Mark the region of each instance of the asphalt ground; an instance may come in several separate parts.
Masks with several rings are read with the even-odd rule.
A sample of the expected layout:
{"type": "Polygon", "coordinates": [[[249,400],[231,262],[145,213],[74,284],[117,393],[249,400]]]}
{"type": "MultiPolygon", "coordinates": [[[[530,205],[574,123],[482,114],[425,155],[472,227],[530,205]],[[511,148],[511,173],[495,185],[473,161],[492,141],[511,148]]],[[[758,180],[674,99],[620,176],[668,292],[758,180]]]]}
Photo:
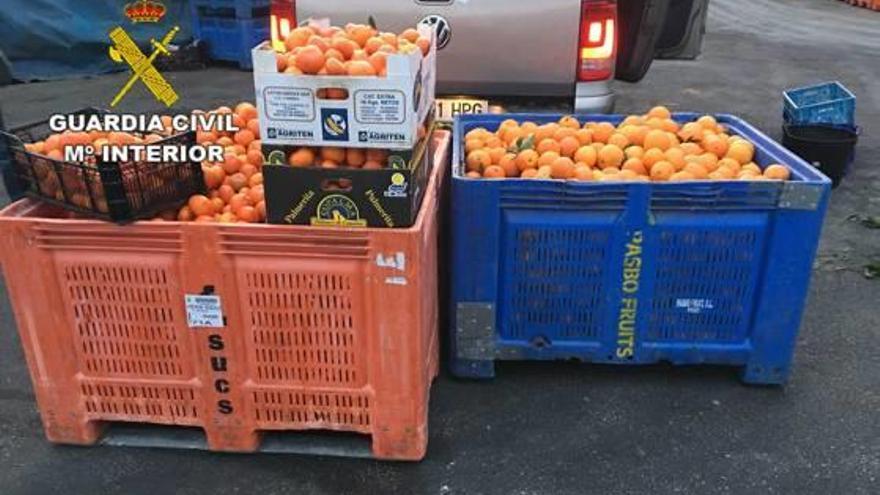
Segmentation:
{"type": "MultiPolygon", "coordinates": [[[[880,230],[869,230],[849,218],[853,215],[880,215],[880,14],[829,0],[713,0],[702,55],[697,61],[658,61],[639,84],[618,84],[618,112],[639,112],[658,102],[674,109],[736,113],[777,139],[781,136],[781,94],[784,89],[826,80],[840,80],[858,96],[857,122],[863,128],[852,173],[833,194],[820,245],[790,381],[785,388],[754,388],[739,384],[735,369],[704,367],[666,367],[624,368],[564,363],[500,363],[494,382],[458,381],[444,373],[434,384],[430,410],[430,441],[427,459],[416,464],[295,455],[238,455],[159,449],[54,446],[45,441],[5,289],[0,287],[0,491],[5,494],[44,493],[405,493],[577,494],[590,493],[820,493],[872,494],[880,491],[880,363],[876,343],[880,337],[880,281],[864,277],[863,265],[880,257],[880,230]]],[[[126,76],[118,74],[93,79],[0,87],[0,103],[9,126],[37,120],[51,113],[107,102],[126,76]]],[[[186,105],[205,108],[251,98],[252,76],[228,68],[170,75],[186,105]]],[[[156,110],[152,98],[139,88],[125,100],[123,111],[156,110]]]]}

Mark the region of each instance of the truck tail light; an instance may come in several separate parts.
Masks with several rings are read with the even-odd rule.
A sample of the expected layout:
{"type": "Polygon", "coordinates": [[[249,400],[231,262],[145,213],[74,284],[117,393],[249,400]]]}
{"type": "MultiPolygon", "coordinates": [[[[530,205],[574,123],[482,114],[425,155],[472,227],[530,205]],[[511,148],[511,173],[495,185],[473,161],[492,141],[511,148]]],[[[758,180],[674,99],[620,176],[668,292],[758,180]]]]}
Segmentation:
{"type": "Polygon", "coordinates": [[[285,47],[284,42],[290,31],[296,27],[296,4],[295,0],[271,0],[270,9],[270,29],[272,44],[273,48],[277,51],[284,51],[285,47]]]}
{"type": "Polygon", "coordinates": [[[605,80],[612,78],[615,61],[617,46],[616,28],[617,20],[617,9],[616,2],[610,1],[581,0],[581,17],[578,62],[578,80],[585,81],[605,80]]]}

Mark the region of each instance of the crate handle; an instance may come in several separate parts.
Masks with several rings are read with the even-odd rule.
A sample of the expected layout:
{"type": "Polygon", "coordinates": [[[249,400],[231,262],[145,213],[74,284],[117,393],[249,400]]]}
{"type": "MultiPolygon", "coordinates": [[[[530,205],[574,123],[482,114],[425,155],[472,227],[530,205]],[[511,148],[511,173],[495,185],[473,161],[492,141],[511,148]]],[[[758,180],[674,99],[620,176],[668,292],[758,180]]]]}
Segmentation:
{"type": "Polygon", "coordinates": [[[316,97],[321,100],[340,101],[348,100],[350,95],[349,91],[345,88],[335,87],[328,87],[326,88],[319,88],[316,93],[316,97]]]}
{"type": "Polygon", "coordinates": [[[334,179],[324,179],[321,183],[321,191],[350,192],[352,189],[352,180],[348,178],[336,178],[334,179]]]}

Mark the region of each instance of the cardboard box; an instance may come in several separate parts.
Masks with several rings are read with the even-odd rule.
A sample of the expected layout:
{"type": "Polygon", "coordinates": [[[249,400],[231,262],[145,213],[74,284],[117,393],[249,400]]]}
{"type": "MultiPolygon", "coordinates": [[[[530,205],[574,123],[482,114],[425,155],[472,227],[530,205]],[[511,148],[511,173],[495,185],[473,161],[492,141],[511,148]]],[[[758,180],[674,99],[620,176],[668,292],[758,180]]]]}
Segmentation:
{"type": "MultiPolygon", "coordinates": [[[[330,169],[318,167],[293,167],[286,164],[286,160],[271,159],[263,167],[268,223],[349,227],[410,227],[416,219],[430,174],[432,151],[430,147],[431,139],[425,138],[414,149],[394,151],[388,156],[391,168],[372,170],[344,167],[330,169]]],[[[298,147],[263,144],[267,156],[287,156],[298,147]]]]}
{"type": "Polygon", "coordinates": [[[395,149],[412,149],[418,141],[418,128],[433,111],[436,81],[436,41],[433,28],[419,26],[420,34],[432,39],[430,52],[424,56],[419,52],[389,55],[387,62],[387,77],[371,77],[298,75],[277,72],[276,55],[269,41],[259,45],[252,50],[256,99],[259,112],[260,132],[264,144],[307,146],[332,146],[395,149]],[[345,90],[346,99],[326,99],[321,96],[328,90],[345,90]]]}

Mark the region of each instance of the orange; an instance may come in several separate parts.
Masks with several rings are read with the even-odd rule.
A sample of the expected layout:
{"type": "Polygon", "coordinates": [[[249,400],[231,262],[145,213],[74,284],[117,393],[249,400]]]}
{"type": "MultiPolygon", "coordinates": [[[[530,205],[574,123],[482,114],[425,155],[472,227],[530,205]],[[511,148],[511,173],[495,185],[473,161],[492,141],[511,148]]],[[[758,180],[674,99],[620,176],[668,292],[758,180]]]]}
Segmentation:
{"type": "Polygon", "coordinates": [[[680,144],[679,148],[684,152],[685,156],[698,155],[703,153],[703,148],[698,144],[689,142],[685,142],[680,144]]]}
{"type": "Polygon", "coordinates": [[[633,180],[640,175],[631,170],[624,169],[619,172],[615,177],[619,180],[633,180]]]}
{"type": "Polygon", "coordinates": [[[423,55],[427,55],[430,49],[430,40],[424,37],[420,37],[416,40],[415,44],[421,51],[423,55]]]}
{"type": "Polygon", "coordinates": [[[367,60],[352,60],[348,65],[347,71],[349,76],[377,76],[377,71],[371,62],[367,60]]]}
{"type": "Polygon", "coordinates": [[[575,166],[571,159],[567,157],[559,157],[551,165],[551,177],[562,179],[573,178],[575,166]]]}
{"type": "Polygon", "coordinates": [[[716,135],[706,135],[702,141],[702,147],[708,152],[712,153],[721,159],[726,155],[729,145],[727,140],[716,135]]]}
{"type": "Polygon", "coordinates": [[[608,139],[608,144],[616,146],[621,149],[626,148],[630,143],[629,139],[625,135],[621,133],[615,133],[608,139]]]}
{"type": "Polygon", "coordinates": [[[560,141],[566,137],[574,137],[577,131],[569,127],[564,127],[560,126],[553,134],[552,138],[558,141],[560,141]]]}
{"type": "Polygon", "coordinates": [[[671,112],[667,107],[663,106],[655,106],[649,110],[646,116],[652,118],[665,119],[669,119],[671,116],[671,112]]]}
{"type": "Polygon", "coordinates": [[[664,181],[668,180],[675,172],[674,166],[670,163],[666,161],[659,161],[653,165],[650,169],[650,176],[652,180],[659,181],[664,181]]]}
{"type": "Polygon", "coordinates": [[[364,43],[363,47],[367,54],[372,54],[378,51],[380,47],[384,45],[385,43],[383,39],[377,36],[373,36],[364,43]]]}
{"type": "Polygon", "coordinates": [[[470,151],[466,157],[467,171],[484,171],[484,169],[492,164],[491,158],[488,152],[481,149],[470,151]]]}
{"type": "Polygon", "coordinates": [[[552,169],[550,165],[546,165],[538,168],[535,178],[542,179],[548,179],[552,177],[552,169]]]}
{"type": "Polygon", "coordinates": [[[626,137],[629,143],[641,146],[644,142],[644,139],[650,129],[644,126],[629,125],[625,125],[620,128],[620,133],[626,137]]]}
{"type": "Polygon", "coordinates": [[[709,115],[705,115],[697,119],[696,123],[700,125],[703,129],[708,130],[715,132],[717,129],[718,124],[715,118],[709,115]]]}
{"type": "Polygon", "coordinates": [[[502,147],[493,147],[495,148],[490,148],[486,151],[489,153],[492,164],[499,164],[500,160],[506,154],[506,149],[502,147]]]}
{"type": "Polygon", "coordinates": [[[523,178],[535,178],[537,175],[537,169],[533,168],[528,168],[530,169],[526,169],[521,173],[520,177],[523,178]]]}
{"type": "MultiPolygon", "coordinates": [[[[755,163],[751,162],[741,166],[740,172],[748,170],[760,176],[763,172],[755,163]]],[[[728,160],[726,161],[735,162],[738,166],[738,162],[730,159],[725,159],[721,161],[728,160]]],[[[727,163],[729,162],[724,162],[727,163]]]]}
{"type": "Polygon", "coordinates": [[[264,181],[263,179],[263,175],[261,172],[257,172],[249,177],[248,182],[248,186],[252,188],[258,185],[262,185],[264,181]]]}
{"type": "Polygon", "coordinates": [[[644,148],[638,145],[629,146],[623,150],[627,158],[640,158],[644,156],[645,152],[644,148]]]}
{"type": "Polygon", "coordinates": [[[347,74],[347,68],[343,62],[334,58],[331,58],[326,60],[325,68],[328,75],[343,75],[347,74]]]}
{"type": "Polygon", "coordinates": [[[315,154],[310,148],[300,148],[291,154],[288,161],[291,166],[302,167],[308,167],[315,164],[315,154]]]}
{"type": "Polygon", "coordinates": [[[420,35],[417,30],[412,28],[408,28],[402,32],[399,36],[399,38],[402,38],[414,44],[420,35]]]}
{"type": "Polygon", "coordinates": [[[559,141],[560,150],[560,154],[570,158],[574,156],[576,152],[580,147],[580,143],[576,137],[572,136],[568,136],[559,141]]]}
{"type": "Polygon", "coordinates": [[[242,172],[238,172],[228,177],[228,183],[235,191],[239,191],[248,184],[248,179],[246,175],[242,172]]]}
{"type": "Polygon", "coordinates": [[[583,165],[577,166],[576,164],[573,174],[573,179],[580,181],[588,181],[593,180],[593,172],[591,168],[583,165]]]}
{"type": "Polygon", "coordinates": [[[253,223],[258,220],[258,216],[255,208],[249,205],[245,205],[238,210],[236,215],[241,221],[249,223],[253,223]]]}
{"type": "Polygon", "coordinates": [[[306,74],[316,74],[324,67],[325,61],[324,53],[316,46],[312,45],[308,45],[301,50],[296,56],[296,66],[306,74]]]}
{"type": "Polygon", "coordinates": [[[678,181],[684,181],[695,180],[695,176],[689,172],[685,170],[674,173],[671,177],[670,175],[669,181],[673,182],[678,181]]]}
{"type": "Polygon", "coordinates": [[[644,165],[650,169],[657,162],[665,160],[665,153],[658,148],[652,148],[646,150],[642,158],[644,165]]]}
{"type": "Polygon", "coordinates": [[[376,30],[369,26],[365,25],[353,25],[350,29],[346,29],[351,39],[359,45],[359,46],[364,47],[369,39],[377,33],[376,30]]]}
{"type": "Polygon", "coordinates": [[[333,48],[329,48],[324,51],[325,58],[328,63],[330,59],[334,59],[340,62],[344,62],[345,58],[343,54],[338,50],[333,48]]]}
{"type": "Polygon", "coordinates": [[[742,165],[753,161],[754,155],[754,146],[750,143],[743,140],[736,140],[730,144],[725,157],[734,159],[742,165]]]}
{"type": "Polygon", "coordinates": [[[582,163],[590,167],[595,166],[598,158],[598,154],[595,148],[591,146],[581,146],[575,153],[573,157],[575,162],[582,163]]]}
{"type": "Polygon", "coordinates": [[[706,152],[699,156],[697,162],[704,166],[707,170],[707,172],[715,171],[718,167],[718,157],[712,153],[706,152]]]}
{"type": "Polygon", "coordinates": [[[695,162],[691,162],[686,164],[683,171],[688,173],[696,179],[704,179],[708,178],[709,171],[707,167],[700,163],[695,162]]]}
{"type": "Polygon", "coordinates": [[[600,168],[619,167],[623,163],[625,156],[623,150],[617,146],[612,144],[608,144],[601,149],[598,154],[598,161],[600,168]]]}
{"type": "Polygon", "coordinates": [[[238,172],[242,164],[241,162],[236,154],[228,152],[224,154],[224,161],[220,164],[226,174],[232,174],[238,172]]]}
{"type": "Polygon", "coordinates": [[[383,52],[375,52],[369,56],[368,61],[374,68],[377,74],[381,72],[386,69],[387,63],[387,53],[383,52]]]}
{"type": "Polygon", "coordinates": [[[486,138],[485,143],[486,148],[492,148],[503,147],[504,145],[501,139],[494,135],[491,135],[486,138]]]}
{"type": "Polygon", "coordinates": [[[549,151],[552,151],[558,153],[561,151],[560,143],[555,140],[551,138],[547,138],[540,141],[537,146],[536,150],[539,154],[543,154],[549,151]]]}
{"type": "Polygon", "coordinates": [[[481,178],[482,178],[482,176],[479,172],[473,171],[469,171],[464,175],[468,178],[476,179],[481,178]]]}
{"type": "Polygon", "coordinates": [[[194,195],[189,198],[187,205],[195,216],[210,215],[214,215],[214,205],[210,199],[207,196],[199,194],[200,195],[194,195]]]}
{"type": "Polygon", "coordinates": [[[241,102],[234,108],[234,113],[239,116],[246,121],[249,121],[258,117],[258,112],[256,107],[252,104],[248,102],[241,102]]]}
{"type": "Polygon", "coordinates": [[[540,126],[536,128],[534,132],[535,142],[538,143],[546,139],[551,139],[559,127],[558,124],[552,123],[548,123],[540,126]]]}
{"type": "Polygon", "coordinates": [[[665,151],[670,148],[671,144],[672,144],[666,132],[658,129],[653,129],[646,134],[643,145],[644,149],[649,149],[656,148],[665,151]]]}
{"type": "Polygon", "coordinates": [[[500,166],[496,165],[491,165],[486,167],[484,171],[484,177],[489,178],[505,178],[505,171],[500,166]]]}
{"type": "Polygon", "coordinates": [[[378,35],[383,41],[386,45],[390,45],[392,47],[396,49],[398,45],[398,38],[396,34],[389,32],[383,32],[378,35]]]}
{"type": "Polygon", "coordinates": [[[630,158],[624,162],[622,166],[622,170],[630,170],[635,173],[639,175],[647,175],[648,171],[642,161],[638,158],[630,158]]]}
{"type": "Polygon", "coordinates": [[[537,162],[538,168],[551,166],[560,156],[558,152],[554,151],[546,151],[540,155],[537,162]]]}
{"type": "Polygon", "coordinates": [[[191,210],[188,206],[183,206],[178,213],[177,218],[178,221],[191,221],[195,218],[191,210]]]}
{"type": "Polygon", "coordinates": [[[515,177],[519,175],[520,171],[516,161],[517,155],[512,153],[508,153],[501,156],[497,163],[504,171],[507,177],[515,177]]]}
{"type": "Polygon", "coordinates": [[[230,209],[232,213],[237,214],[242,207],[247,206],[249,202],[246,195],[241,193],[236,193],[231,199],[229,203],[230,209]]]}
{"type": "Polygon", "coordinates": [[[780,180],[788,180],[791,174],[788,168],[782,165],[776,164],[772,164],[765,169],[763,175],[769,179],[780,180]]]}
{"type": "Polygon", "coordinates": [[[246,158],[247,162],[257,167],[261,167],[264,163],[264,159],[263,155],[260,150],[252,149],[246,152],[246,158]]]}
{"type": "Polygon", "coordinates": [[[683,125],[678,133],[679,137],[685,141],[699,141],[702,137],[702,127],[698,123],[694,122],[690,122],[683,125]]]}
{"type": "Polygon", "coordinates": [[[683,150],[679,147],[672,147],[667,150],[664,154],[665,160],[668,161],[674,165],[677,171],[679,171],[683,169],[685,165],[685,154],[683,150]]]}
{"type": "Polygon", "coordinates": [[[240,171],[243,175],[249,179],[249,178],[257,172],[257,168],[252,164],[248,163],[244,163],[241,168],[240,171]]]}
{"type": "Polygon", "coordinates": [[[485,147],[485,141],[481,139],[475,137],[473,138],[467,138],[465,142],[465,148],[466,154],[477,149],[481,149],[485,147]]]}
{"type": "Polygon", "coordinates": [[[520,171],[524,171],[528,169],[536,169],[538,166],[539,155],[535,150],[531,149],[527,149],[520,152],[517,156],[515,160],[517,166],[520,171]]]}
{"type": "Polygon", "coordinates": [[[715,174],[721,176],[723,180],[729,180],[735,178],[739,173],[730,168],[726,166],[721,166],[709,175],[715,174]]]}
{"type": "Polygon", "coordinates": [[[356,167],[361,167],[366,160],[366,156],[363,150],[358,149],[354,148],[350,148],[346,150],[345,161],[349,166],[356,167]]]}
{"type": "Polygon", "coordinates": [[[209,189],[215,189],[221,186],[226,176],[226,174],[222,167],[215,165],[208,167],[203,167],[203,171],[206,187],[209,189]]]}
{"type": "Polygon", "coordinates": [[[368,61],[369,56],[364,50],[360,49],[356,49],[353,53],[349,61],[368,61]]]}
{"type": "MultiPolygon", "coordinates": [[[[246,125],[246,129],[253,133],[255,137],[255,142],[259,138],[260,134],[259,127],[259,122],[258,118],[254,118],[249,120],[246,125]]],[[[252,142],[251,144],[253,144],[253,140],[252,142]]]]}
{"type": "Polygon", "coordinates": [[[525,132],[522,128],[509,126],[499,130],[500,135],[502,140],[509,145],[515,143],[517,139],[521,138],[526,136],[525,132]]]}
{"type": "Polygon", "coordinates": [[[607,143],[612,134],[614,134],[616,130],[614,126],[608,122],[600,122],[592,128],[593,137],[593,141],[603,143],[607,143]]]}
{"type": "Polygon", "coordinates": [[[651,129],[658,130],[663,130],[664,124],[664,119],[658,118],[650,118],[646,121],[646,125],[651,129]]]}
{"type": "Polygon", "coordinates": [[[285,40],[285,45],[288,51],[292,50],[295,48],[305,46],[308,42],[309,38],[315,33],[310,28],[304,27],[297,27],[289,33],[285,40]]]}
{"type": "Polygon", "coordinates": [[[229,203],[232,197],[235,193],[235,190],[229,184],[224,184],[219,187],[217,191],[219,196],[225,203],[229,203]]]}
{"type": "Polygon", "coordinates": [[[320,155],[322,159],[327,160],[331,160],[335,162],[340,163],[344,162],[346,158],[346,150],[342,148],[334,147],[322,147],[320,150],[320,155]]]}
{"type": "Polygon", "coordinates": [[[358,48],[357,44],[353,41],[344,37],[338,36],[332,39],[330,47],[342,54],[344,60],[350,59],[354,52],[358,48]]]}
{"type": "Polygon", "coordinates": [[[569,115],[570,116],[563,116],[558,122],[560,126],[577,130],[580,129],[581,126],[578,120],[574,117],[569,115]]]}
{"type": "Polygon", "coordinates": [[[235,133],[234,138],[234,142],[244,147],[250,144],[256,137],[251,131],[247,129],[243,129],[235,133]]]}
{"type": "Polygon", "coordinates": [[[676,133],[679,129],[679,125],[674,121],[670,119],[666,119],[661,122],[660,129],[669,132],[676,133]]]}
{"type": "Polygon", "coordinates": [[[592,132],[588,129],[580,129],[576,131],[575,136],[578,140],[581,145],[586,145],[592,143],[592,132]]]}

